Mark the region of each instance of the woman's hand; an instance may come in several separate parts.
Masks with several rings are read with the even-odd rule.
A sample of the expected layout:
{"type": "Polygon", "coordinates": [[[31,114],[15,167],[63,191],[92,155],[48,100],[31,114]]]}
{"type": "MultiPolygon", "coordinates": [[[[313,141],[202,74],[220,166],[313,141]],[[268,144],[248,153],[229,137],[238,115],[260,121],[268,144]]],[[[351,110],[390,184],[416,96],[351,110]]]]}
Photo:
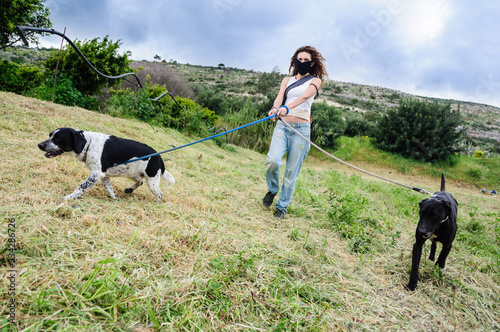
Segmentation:
{"type": "Polygon", "coordinates": [[[286,106],[284,105],[282,106],[278,109],[276,113],[277,113],[277,117],[284,116],[288,115],[289,111],[289,108],[286,106]]]}
{"type": "Polygon", "coordinates": [[[277,107],[273,106],[268,113],[268,117],[269,116],[273,115],[277,113],[278,109],[277,107]]]}
{"type": "MultiPolygon", "coordinates": [[[[276,114],[278,110],[278,108],[274,106],[273,106],[269,112],[268,111],[268,116],[271,116],[276,114]]],[[[273,122],[276,121],[276,117],[273,117],[272,120],[273,122]]]]}

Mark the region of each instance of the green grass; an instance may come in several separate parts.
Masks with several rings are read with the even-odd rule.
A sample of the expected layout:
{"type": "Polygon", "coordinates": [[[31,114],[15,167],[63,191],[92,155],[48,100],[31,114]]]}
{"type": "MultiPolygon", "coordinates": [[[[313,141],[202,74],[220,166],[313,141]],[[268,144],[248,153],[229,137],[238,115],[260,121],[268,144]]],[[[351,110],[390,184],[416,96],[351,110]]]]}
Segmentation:
{"type": "MultiPolygon", "coordinates": [[[[263,167],[266,156],[240,147],[220,148],[211,140],[163,155],[167,170],[176,177],[176,185],[167,189],[163,184],[164,202],[156,205],[154,196],[144,185],[129,196],[121,191],[131,182],[118,178],[111,179],[120,200],[109,199],[102,185],[98,184],[77,201],[60,201],[62,197],[76,188],[89,174],[85,166],[70,156],[46,159],[36,146],[54,129],[63,126],[109,133],[145,142],[159,150],[193,141],[178,132],[141,123],[0,92],[0,215],[3,220],[0,239],[0,265],[4,276],[7,269],[7,218],[15,218],[17,243],[16,324],[19,331],[332,331],[401,331],[494,331],[500,329],[500,267],[498,246],[500,219],[498,198],[480,194],[477,186],[456,173],[442,165],[450,179],[446,186],[459,203],[458,234],[444,271],[437,270],[431,262],[422,259],[419,287],[411,294],[402,287],[408,282],[414,231],[418,217],[418,202],[426,197],[415,192],[357,173],[312,151],[306,160],[298,180],[293,200],[285,221],[273,220],[271,210],[262,207],[261,201],[266,189],[263,167]]],[[[439,179],[422,171],[428,166],[395,160],[354,139],[345,141],[352,149],[341,148],[337,153],[367,170],[432,191],[439,190],[439,179]]],[[[8,303],[8,279],[0,279],[0,295],[3,304],[8,303]]],[[[0,329],[8,330],[9,323],[1,317],[0,329]]],[[[481,174],[492,172],[489,165],[482,165],[481,174]]],[[[3,317],[7,316],[8,308],[4,304],[0,310],[3,317]]],[[[428,242],[423,253],[428,255],[428,242]]]]}
{"type": "MultiPolygon", "coordinates": [[[[354,138],[342,137],[339,140],[339,149],[335,152],[335,156],[345,161],[355,163],[360,162],[364,164],[374,164],[384,167],[394,169],[403,174],[422,175],[440,179],[441,173],[444,173],[447,179],[464,182],[481,188],[485,187],[489,190],[500,188],[500,157],[486,157],[478,158],[459,155],[452,156],[448,160],[433,164],[416,161],[404,158],[398,155],[382,151],[375,148],[368,137],[358,137],[354,138]]],[[[320,151],[314,154],[320,157],[320,151]]]]}

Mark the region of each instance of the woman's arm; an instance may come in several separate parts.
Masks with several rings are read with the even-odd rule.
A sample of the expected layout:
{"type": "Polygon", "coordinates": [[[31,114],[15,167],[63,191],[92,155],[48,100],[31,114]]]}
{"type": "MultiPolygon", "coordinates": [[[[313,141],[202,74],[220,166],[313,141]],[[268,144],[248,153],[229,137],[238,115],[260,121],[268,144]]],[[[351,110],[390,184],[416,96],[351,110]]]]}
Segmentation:
{"type": "MultiPolygon", "coordinates": [[[[295,100],[285,105],[290,109],[292,109],[300,105],[307,100],[313,96],[317,93],[316,87],[311,84],[315,84],[318,88],[321,84],[321,79],[317,78],[313,78],[313,79],[310,85],[302,95],[295,100]]],[[[278,115],[285,115],[287,111],[284,107],[279,113],[278,115]]]]}
{"type": "Polygon", "coordinates": [[[287,87],[287,85],[290,79],[290,77],[286,76],[288,77],[283,78],[282,83],[281,81],[280,89],[277,96],[274,101],[273,106],[270,111],[269,110],[268,116],[275,114],[281,105],[281,103],[283,100],[285,91],[287,87]]]}

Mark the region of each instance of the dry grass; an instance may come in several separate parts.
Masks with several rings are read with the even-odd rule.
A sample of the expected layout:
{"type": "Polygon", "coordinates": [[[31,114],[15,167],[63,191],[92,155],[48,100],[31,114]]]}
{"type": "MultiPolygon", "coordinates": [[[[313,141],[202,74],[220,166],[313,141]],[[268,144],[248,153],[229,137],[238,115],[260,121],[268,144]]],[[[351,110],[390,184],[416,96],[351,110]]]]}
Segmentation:
{"type": "MultiPolygon", "coordinates": [[[[46,160],[36,146],[54,129],[63,126],[109,133],[142,141],[161,151],[170,144],[179,145],[194,140],[171,130],[151,127],[146,124],[0,92],[0,193],[2,221],[13,217],[17,224],[17,326],[19,330],[119,330],[152,331],[156,329],[178,331],[214,330],[231,331],[361,331],[384,330],[495,331],[500,329],[500,289],[498,243],[500,217],[498,200],[452,182],[448,187],[460,203],[459,223],[460,231],[444,272],[437,271],[429,261],[421,262],[421,280],[416,291],[411,294],[402,288],[408,280],[417,203],[424,197],[381,182],[359,176],[333,162],[308,157],[297,185],[297,191],[286,219],[278,222],[272,219],[271,212],[260,205],[266,189],[263,168],[264,156],[252,151],[234,147],[234,151],[223,150],[210,141],[163,155],[166,166],[176,179],[175,187],[164,188],[164,203],[158,205],[146,186],[129,195],[118,192],[129,184],[127,179],[111,179],[120,201],[111,201],[100,183],[77,201],[64,202],[59,199],[75,189],[89,174],[84,165],[67,156],[46,160]],[[373,249],[366,254],[352,251],[352,238],[342,236],[330,216],[336,210],[347,208],[360,220],[372,220],[380,226],[374,234],[373,249]],[[343,198],[344,205],[332,206],[327,190],[343,198]],[[483,233],[465,232],[475,222],[482,226],[483,233]],[[365,202],[346,204],[348,197],[365,197],[365,202]]],[[[426,189],[438,190],[434,180],[420,177],[407,178],[393,170],[379,169],[396,179],[414,184],[424,183],[426,189]]],[[[6,278],[1,278],[2,303],[8,303],[6,278]]],[[[2,248],[6,248],[7,230],[3,225],[0,241],[2,248]]],[[[6,253],[3,249],[0,258],[2,271],[6,271],[6,253]]],[[[351,236],[369,236],[372,229],[365,228],[351,236]]],[[[1,305],[2,316],[7,314],[8,306],[1,305]]],[[[3,329],[9,324],[0,320],[3,329]]]]}

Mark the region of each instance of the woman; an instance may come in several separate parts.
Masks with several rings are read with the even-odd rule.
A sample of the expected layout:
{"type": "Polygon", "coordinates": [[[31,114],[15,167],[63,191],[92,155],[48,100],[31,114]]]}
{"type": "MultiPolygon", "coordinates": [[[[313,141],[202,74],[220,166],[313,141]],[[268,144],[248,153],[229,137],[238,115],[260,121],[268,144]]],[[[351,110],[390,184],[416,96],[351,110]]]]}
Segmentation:
{"type": "Polygon", "coordinates": [[[287,153],[285,171],[281,193],[277,202],[274,217],[283,220],[292,197],[297,177],[303,162],[309,151],[311,145],[282,122],[286,122],[305,137],[310,139],[311,117],[311,105],[322,83],[327,76],[324,57],[314,47],[305,46],[298,49],[292,57],[289,69],[290,76],[285,77],[282,81],[279,92],[268,115],[277,114],[281,119],[275,126],[270,147],[265,164],[265,171],[268,191],[263,200],[263,206],[270,207],[279,190],[279,170],[282,163],[282,157],[287,153]],[[302,80],[287,91],[290,86],[302,79],[302,80]]]}

